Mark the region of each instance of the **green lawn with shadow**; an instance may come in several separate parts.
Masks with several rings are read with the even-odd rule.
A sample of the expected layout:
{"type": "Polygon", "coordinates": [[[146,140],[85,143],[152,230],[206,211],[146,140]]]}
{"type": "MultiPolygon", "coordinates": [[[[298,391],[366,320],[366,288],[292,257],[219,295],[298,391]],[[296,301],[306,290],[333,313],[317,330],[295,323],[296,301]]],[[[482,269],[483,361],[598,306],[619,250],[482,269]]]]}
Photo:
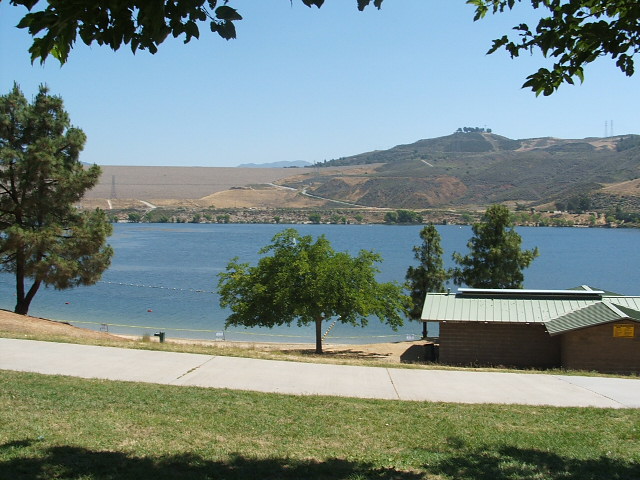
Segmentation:
{"type": "Polygon", "coordinates": [[[0,370],[0,480],[29,479],[119,480],[200,479],[408,479],[489,479],[496,480],[545,479],[557,480],[640,479],[640,409],[557,408],[508,405],[467,405],[287,395],[83,379],[0,370]]]}

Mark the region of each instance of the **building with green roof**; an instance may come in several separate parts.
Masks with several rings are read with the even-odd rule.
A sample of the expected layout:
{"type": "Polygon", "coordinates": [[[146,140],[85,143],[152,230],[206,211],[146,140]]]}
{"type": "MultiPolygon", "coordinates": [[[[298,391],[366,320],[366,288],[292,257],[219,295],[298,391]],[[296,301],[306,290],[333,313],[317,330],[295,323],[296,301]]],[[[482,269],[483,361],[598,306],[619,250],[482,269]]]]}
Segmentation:
{"type": "Polygon", "coordinates": [[[511,366],[526,368],[561,368],[625,373],[640,372],[640,296],[627,296],[583,286],[575,289],[563,290],[488,289],[460,288],[457,293],[427,293],[421,318],[425,322],[438,322],[440,327],[439,346],[439,361],[444,364],[511,366]]]}

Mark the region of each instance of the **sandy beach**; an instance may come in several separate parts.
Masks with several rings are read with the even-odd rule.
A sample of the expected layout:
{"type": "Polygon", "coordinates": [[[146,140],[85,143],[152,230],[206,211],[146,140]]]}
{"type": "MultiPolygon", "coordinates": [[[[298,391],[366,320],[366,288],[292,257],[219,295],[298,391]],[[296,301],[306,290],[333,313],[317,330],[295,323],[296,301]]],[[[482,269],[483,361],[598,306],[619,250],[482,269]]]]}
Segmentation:
{"type": "MultiPolygon", "coordinates": [[[[83,339],[91,341],[102,341],[127,344],[129,342],[141,341],[142,337],[119,335],[76,327],[68,323],[35,317],[18,315],[5,310],[0,310],[0,337],[3,333],[16,337],[22,336],[47,335],[54,337],[67,337],[71,339],[83,339]]],[[[369,359],[392,363],[407,363],[423,361],[425,349],[424,345],[428,342],[420,341],[410,341],[349,345],[351,344],[333,344],[324,346],[324,351],[327,356],[340,359],[369,359]]],[[[314,355],[315,345],[310,343],[271,343],[220,341],[210,341],[204,340],[167,338],[166,343],[189,345],[198,345],[210,347],[214,355],[218,349],[223,354],[222,350],[232,348],[268,352],[282,352],[307,356],[314,355]]],[[[152,337],[146,341],[158,342],[157,337],[152,337]]]]}

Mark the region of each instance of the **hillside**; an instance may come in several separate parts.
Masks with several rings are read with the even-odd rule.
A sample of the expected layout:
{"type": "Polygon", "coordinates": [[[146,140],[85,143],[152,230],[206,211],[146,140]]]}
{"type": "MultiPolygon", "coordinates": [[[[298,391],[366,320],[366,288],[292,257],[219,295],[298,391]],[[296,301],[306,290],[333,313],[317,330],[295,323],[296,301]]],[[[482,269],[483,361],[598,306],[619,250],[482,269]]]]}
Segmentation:
{"type": "MultiPolygon", "coordinates": [[[[363,175],[343,171],[337,174],[325,172],[320,168],[304,177],[298,176],[279,182],[292,188],[304,188],[319,196],[379,207],[425,208],[446,206],[483,205],[499,202],[517,202],[536,207],[585,195],[598,197],[601,204],[619,201],[620,191],[629,196],[630,190],[615,187],[640,177],[640,135],[574,140],[547,138],[513,140],[490,133],[471,132],[455,134],[434,139],[420,140],[412,144],[400,145],[384,151],[375,151],[329,161],[322,165],[344,167],[374,164],[379,166],[363,175]]],[[[638,189],[632,189],[630,194],[639,195],[638,189]]]]}
{"type": "Polygon", "coordinates": [[[135,167],[105,166],[99,183],[84,199],[85,206],[113,209],[146,209],[154,207],[195,209],[256,208],[290,208],[295,209],[361,207],[426,209],[431,208],[480,208],[493,203],[509,203],[527,207],[555,209],[555,205],[587,198],[590,209],[606,210],[617,207],[633,212],[640,212],[640,138],[636,135],[568,140],[549,137],[517,140],[486,132],[469,132],[422,140],[382,151],[377,151],[336,159],[309,167],[299,168],[135,167]]]}

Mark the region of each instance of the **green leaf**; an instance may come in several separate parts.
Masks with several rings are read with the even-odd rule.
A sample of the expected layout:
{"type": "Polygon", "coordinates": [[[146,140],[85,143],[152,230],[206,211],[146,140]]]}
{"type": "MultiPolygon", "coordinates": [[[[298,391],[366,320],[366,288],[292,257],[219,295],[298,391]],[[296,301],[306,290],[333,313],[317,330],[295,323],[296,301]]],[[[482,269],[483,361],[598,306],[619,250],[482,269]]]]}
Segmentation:
{"type": "Polygon", "coordinates": [[[238,20],[242,20],[242,16],[238,14],[237,10],[227,6],[220,6],[215,11],[216,17],[221,20],[232,21],[238,20]]]}
{"type": "Polygon", "coordinates": [[[186,43],[193,37],[197,39],[199,38],[199,30],[197,24],[194,22],[186,22],[184,26],[184,28],[186,35],[185,43],[186,43]]]}
{"type": "Polygon", "coordinates": [[[215,31],[224,39],[228,40],[236,38],[236,30],[234,24],[231,22],[226,22],[226,21],[222,23],[218,23],[215,31]]]}
{"type": "Polygon", "coordinates": [[[492,46],[487,52],[487,54],[491,54],[498,50],[501,47],[508,43],[508,38],[506,35],[498,39],[494,40],[492,46]]]}
{"type": "Polygon", "coordinates": [[[307,7],[315,6],[318,8],[319,8],[323,5],[324,1],[325,0],[303,0],[303,2],[307,7]]]}

